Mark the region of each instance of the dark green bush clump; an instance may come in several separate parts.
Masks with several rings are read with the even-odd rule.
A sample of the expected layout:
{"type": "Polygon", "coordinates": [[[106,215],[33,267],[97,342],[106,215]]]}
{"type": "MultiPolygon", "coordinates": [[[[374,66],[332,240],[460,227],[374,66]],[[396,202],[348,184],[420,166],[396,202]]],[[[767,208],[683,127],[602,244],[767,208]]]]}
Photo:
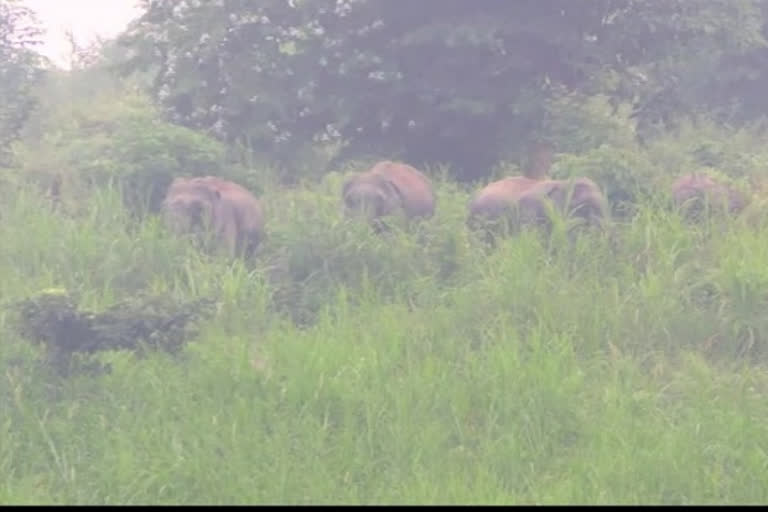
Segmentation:
{"type": "Polygon", "coordinates": [[[18,313],[17,331],[19,335],[35,343],[44,345],[50,362],[58,372],[67,373],[71,368],[71,358],[75,353],[88,354],[109,350],[131,350],[142,354],[146,349],[163,350],[172,353],[178,353],[187,339],[197,334],[190,325],[211,314],[212,300],[200,299],[186,303],[177,303],[165,297],[144,297],[129,299],[114,305],[101,313],[78,310],[77,300],[64,290],[52,289],[33,297],[15,303],[10,307],[18,313]]]}

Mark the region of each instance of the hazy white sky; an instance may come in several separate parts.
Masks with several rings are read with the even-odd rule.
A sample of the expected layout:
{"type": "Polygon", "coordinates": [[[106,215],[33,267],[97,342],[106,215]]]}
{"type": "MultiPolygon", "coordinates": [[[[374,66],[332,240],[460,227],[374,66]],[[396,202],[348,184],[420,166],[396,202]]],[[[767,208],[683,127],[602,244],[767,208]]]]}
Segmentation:
{"type": "Polygon", "coordinates": [[[46,32],[44,43],[38,50],[58,64],[65,66],[69,49],[64,30],[71,29],[78,44],[84,45],[93,40],[96,35],[103,37],[112,37],[124,29],[130,21],[140,14],[140,9],[136,6],[139,0],[22,0],[22,2],[35,11],[46,32]]]}

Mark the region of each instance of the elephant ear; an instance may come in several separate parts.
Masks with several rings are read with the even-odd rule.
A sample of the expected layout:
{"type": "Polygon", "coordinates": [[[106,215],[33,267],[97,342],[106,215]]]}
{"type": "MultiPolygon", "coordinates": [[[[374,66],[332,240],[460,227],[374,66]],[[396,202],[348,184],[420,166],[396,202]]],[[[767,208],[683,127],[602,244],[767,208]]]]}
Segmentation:
{"type": "Polygon", "coordinates": [[[345,179],[343,183],[342,190],[342,197],[346,196],[350,187],[354,184],[357,178],[356,174],[355,176],[351,176],[345,179]]]}
{"type": "Polygon", "coordinates": [[[554,203],[558,205],[565,199],[567,192],[561,183],[553,182],[549,182],[542,185],[539,192],[541,198],[550,200],[554,203]]]}
{"type": "Polygon", "coordinates": [[[388,199],[396,201],[400,206],[404,206],[405,198],[401,189],[391,180],[385,177],[381,176],[380,179],[380,183],[383,191],[388,199]]]}
{"type": "Polygon", "coordinates": [[[542,222],[552,222],[552,215],[561,215],[568,209],[572,194],[572,183],[565,181],[551,181],[542,185],[542,187],[538,192],[539,209],[538,216],[538,220],[542,222]]]}
{"type": "Polygon", "coordinates": [[[569,208],[573,205],[574,201],[578,202],[582,198],[589,195],[590,189],[588,185],[575,180],[568,180],[554,184],[547,194],[550,199],[562,208],[569,208]]]}
{"type": "Polygon", "coordinates": [[[588,219],[597,218],[604,218],[609,214],[608,205],[604,197],[595,184],[587,181],[576,180],[569,186],[568,205],[568,214],[588,219]]]}
{"type": "Polygon", "coordinates": [[[524,191],[517,201],[518,214],[520,215],[520,220],[524,222],[540,222],[546,217],[547,203],[554,200],[551,196],[555,190],[557,184],[548,182],[537,183],[532,189],[524,191]]]}

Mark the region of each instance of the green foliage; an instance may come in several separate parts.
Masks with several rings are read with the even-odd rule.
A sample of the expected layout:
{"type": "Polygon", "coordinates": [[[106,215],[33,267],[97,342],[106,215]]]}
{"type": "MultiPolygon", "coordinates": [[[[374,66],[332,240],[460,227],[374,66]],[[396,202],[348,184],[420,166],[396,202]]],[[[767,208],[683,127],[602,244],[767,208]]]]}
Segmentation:
{"type": "Polygon", "coordinates": [[[227,173],[226,150],[220,143],[192,130],[161,121],[152,105],[145,96],[125,86],[115,84],[98,69],[81,71],[81,76],[59,78],[48,83],[41,114],[30,121],[23,140],[15,148],[17,156],[23,162],[22,173],[49,188],[59,183],[59,187],[77,190],[78,186],[114,184],[121,188],[127,205],[132,212],[158,211],[167,188],[174,176],[223,175],[227,173]],[[74,93],[75,100],[66,100],[74,93]]]}
{"type": "Polygon", "coordinates": [[[557,163],[552,173],[553,177],[562,178],[586,176],[598,183],[612,206],[614,213],[620,216],[631,214],[634,205],[657,195],[662,177],[670,171],[654,165],[648,158],[647,154],[636,147],[625,148],[604,145],[576,155],[564,155],[557,163]]]}
{"type": "Polygon", "coordinates": [[[768,167],[768,149],[764,143],[766,130],[763,122],[737,127],[719,124],[705,118],[700,118],[691,121],[680,123],[679,127],[662,137],[656,138],[648,143],[648,153],[658,163],[663,164],[675,174],[695,170],[703,167],[712,168],[733,180],[748,179],[759,183],[765,178],[768,167]]]}
{"type": "MultiPolygon", "coordinates": [[[[751,48],[746,47],[736,55],[720,59],[715,70],[706,77],[698,76],[692,79],[705,79],[706,87],[700,88],[698,99],[706,110],[714,115],[721,122],[739,125],[764,119],[768,111],[765,94],[766,76],[765,70],[768,63],[768,49],[764,43],[751,48]]],[[[760,30],[763,40],[768,39],[768,2],[760,1],[756,3],[762,16],[760,30]]],[[[754,20],[750,22],[744,19],[744,23],[754,23],[758,20],[754,20]]]]}
{"type": "Polygon", "coordinates": [[[42,33],[34,13],[16,0],[1,0],[0,5],[0,165],[10,164],[11,156],[9,146],[17,137],[36,104],[33,90],[42,76],[42,59],[33,50],[34,46],[40,43],[42,33]]]}
{"type": "Polygon", "coordinates": [[[135,208],[148,205],[149,211],[158,211],[167,188],[174,177],[180,175],[192,176],[211,175],[222,175],[223,160],[224,152],[222,147],[214,141],[190,130],[156,121],[148,122],[141,119],[126,119],[114,133],[109,145],[105,150],[105,155],[108,159],[103,167],[86,170],[85,176],[106,171],[117,177],[127,193],[128,204],[135,208]]]}
{"type": "Polygon", "coordinates": [[[76,300],[64,290],[53,289],[44,291],[34,297],[10,305],[18,314],[18,333],[33,342],[45,344],[49,359],[55,370],[61,373],[68,373],[71,369],[71,357],[76,354],[92,354],[99,351],[131,349],[138,352],[146,347],[178,353],[188,338],[196,334],[188,327],[190,322],[198,321],[208,313],[212,302],[206,299],[198,300],[188,304],[177,304],[167,297],[135,297],[114,305],[100,313],[78,311],[76,300]]]}
{"type": "Polygon", "coordinates": [[[633,149],[637,147],[636,121],[632,116],[632,109],[630,104],[613,105],[610,97],[602,94],[592,95],[561,91],[546,104],[545,129],[548,136],[560,151],[570,153],[580,153],[606,145],[633,149]]]}
{"type": "MultiPolygon", "coordinates": [[[[269,213],[269,248],[265,254],[274,296],[274,310],[286,313],[299,324],[305,325],[313,323],[326,306],[329,296],[334,296],[342,290],[354,297],[366,290],[376,290],[391,300],[404,297],[416,300],[430,289],[429,283],[440,277],[449,283],[455,270],[452,263],[461,246],[467,243],[467,237],[455,232],[446,240],[435,240],[437,230],[444,234],[452,228],[431,221],[410,223],[402,218],[389,219],[387,231],[377,234],[372,227],[356,219],[343,219],[340,198],[342,176],[332,172],[319,184],[282,192],[276,197],[270,194],[264,195],[265,207],[269,213]],[[409,237],[410,230],[417,230],[418,236],[409,237]]],[[[462,202],[467,199],[463,194],[440,198],[441,203],[458,200],[462,202]]],[[[454,216],[464,213],[456,210],[454,216]]]]}
{"type": "Polygon", "coordinates": [[[595,103],[599,106],[598,112],[605,113],[603,101],[594,98],[594,103],[586,102],[578,110],[559,106],[557,121],[552,126],[561,147],[572,149],[559,154],[551,173],[556,178],[587,176],[599,183],[616,213],[622,216],[630,215],[636,210],[633,205],[651,200],[666,201],[672,181],[680,175],[695,172],[703,172],[743,190],[750,196],[750,189],[765,182],[768,156],[764,142],[765,130],[761,122],[737,128],[717,124],[703,116],[680,123],[678,127],[641,145],[628,136],[630,130],[622,118],[593,114],[595,103]],[[575,128],[583,124],[584,132],[575,128]]]}
{"type": "MultiPolygon", "coordinates": [[[[456,176],[470,180],[485,176],[499,159],[514,159],[530,140],[547,136],[547,102],[564,94],[578,98],[603,94],[612,104],[630,107],[643,137],[706,105],[720,63],[764,48],[762,0],[671,1],[659,4],[631,0],[579,3],[561,0],[542,3],[489,1],[479,5],[455,0],[424,0],[407,8],[386,0],[291,2],[272,0],[256,4],[248,2],[147,2],[145,14],[121,40],[127,51],[121,69],[154,73],[153,94],[174,122],[211,131],[228,141],[247,140],[253,148],[291,166],[301,159],[295,158],[308,144],[340,144],[344,147],[338,159],[386,155],[416,163],[452,163],[456,176]]],[[[731,94],[721,98],[721,105],[737,98],[731,94]]]]}

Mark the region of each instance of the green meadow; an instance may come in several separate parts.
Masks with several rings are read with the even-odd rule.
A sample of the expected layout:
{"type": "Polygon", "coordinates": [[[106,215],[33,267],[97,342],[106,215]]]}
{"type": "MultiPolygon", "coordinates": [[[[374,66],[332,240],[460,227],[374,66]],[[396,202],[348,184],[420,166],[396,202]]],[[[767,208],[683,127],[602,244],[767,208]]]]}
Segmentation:
{"type": "Polygon", "coordinates": [[[675,211],[649,205],[610,232],[585,232],[570,238],[556,228],[549,237],[529,229],[488,249],[463,227],[468,193],[449,183],[438,183],[438,215],[415,225],[397,224],[383,236],[338,214],[338,181],[330,177],[317,186],[264,191],[270,234],[254,260],[246,262],[206,256],[184,240],[169,235],[156,217],[132,220],[113,187],[100,190],[76,214],[64,215],[36,192],[23,187],[5,196],[0,232],[0,294],[7,303],[56,286],[79,294],[82,306],[97,311],[141,289],[187,298],[215,296],[219,308],[177,357],[157,352],[141,359],[126,350],[99,354],[113,369],[105,375],[59,377],[40,363],[40,349],[14,334],[10,312],[0,316],[2,382],[0,389],[0,503],[159,504],[335,503],[636,504],[761,503],[767,498],[768,374],[765,370],[768,225],[721,219],[689,227],[675,211]]]}

